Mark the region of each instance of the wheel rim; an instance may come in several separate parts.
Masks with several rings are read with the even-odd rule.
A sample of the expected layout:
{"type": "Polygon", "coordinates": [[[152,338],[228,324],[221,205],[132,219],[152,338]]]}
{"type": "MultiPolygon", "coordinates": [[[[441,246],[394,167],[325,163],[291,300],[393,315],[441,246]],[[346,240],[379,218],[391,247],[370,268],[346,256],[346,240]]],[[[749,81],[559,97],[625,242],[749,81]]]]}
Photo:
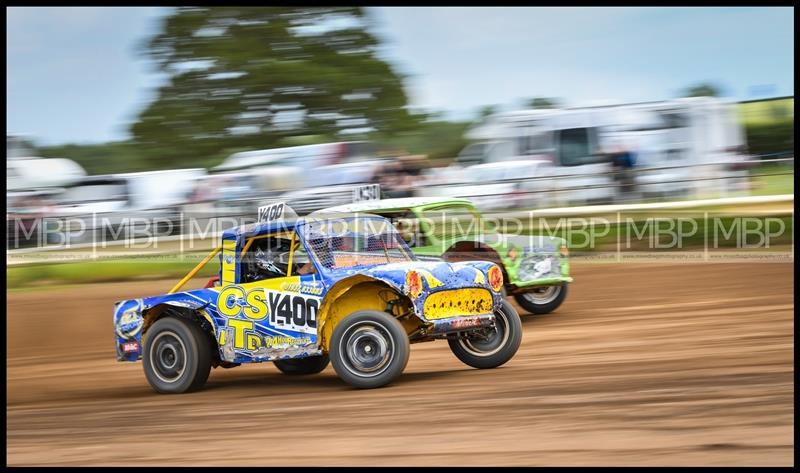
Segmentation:
{"type": "Polygon", "coordinates": [[[362,377],[371,377],[378,376],[388,368],[394,352],[394,344],[390,333],[383,327],[370,322],[361,322],[354,325],[347,330],[342,338],[343,342],[340,347],[340,354],[346,368],[351,372],[362,377]]]}
{"type": "Polygon", "coordinates": [[[464,338],[459,338],[458,342],[463,349],[475,356],[482,357],[492,356],[503,348],[506,344],[509,338],[508,323],[506,314],[501,309],[495,312],[495,326],[487,331],[481,332],[486,336],[475,336],[464,338]]]}
{"type": "Polygon", "coordinates": [[[186,356],[186,349],[184,344],[180,337],[175,333],[171,331],[165,331],[158,334],[153,341],[149,355],[154,374],[162,381],[166,383],[172,383],[179,379],[185,370],[187,361],[186,356]]]}
{"type": "Polygon", "coordinates": [[[545,287],[537,288],[530,292],[523,293],[522,297],[533,304],[542,305],[550,303],[557,298],[561,291],[561,286],[547,286],[545,287]]]}

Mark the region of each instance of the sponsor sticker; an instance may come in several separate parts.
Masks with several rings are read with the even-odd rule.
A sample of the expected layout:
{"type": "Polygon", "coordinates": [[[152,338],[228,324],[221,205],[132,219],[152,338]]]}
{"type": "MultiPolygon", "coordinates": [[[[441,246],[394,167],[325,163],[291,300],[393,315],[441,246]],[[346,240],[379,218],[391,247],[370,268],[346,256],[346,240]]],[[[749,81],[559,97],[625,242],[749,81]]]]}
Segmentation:
{"type": "Polygon", "coordinates": [[[117,333],[120,337],[127,338],[131,338],[137,335],[141,330],[144,324],[144,319],[138,311],[137,308],[133,308],[124,312],[117,322],[117,333]]]}
{"type": "Polygon", "coordinates": [[[450,322],[450,326],[454,329],[461,329],[468,328],[477,327],[481,325],[481,320],[476,317],[471,317],[467,318],[461,318],[455,319],[450,322]]]}

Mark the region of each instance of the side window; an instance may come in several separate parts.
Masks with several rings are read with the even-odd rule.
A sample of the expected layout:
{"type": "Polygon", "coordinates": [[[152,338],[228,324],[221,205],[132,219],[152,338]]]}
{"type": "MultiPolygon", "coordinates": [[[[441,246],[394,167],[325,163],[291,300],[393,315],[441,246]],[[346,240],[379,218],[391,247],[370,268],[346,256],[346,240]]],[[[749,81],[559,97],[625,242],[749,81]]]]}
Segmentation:
{"type": "Polygon", "coordinates": [[[464,148],[459,154],[455,160],[465,166],[468,165],[479,164],[484,161],[486,152],[487,145],[484,143],[473,143],[464,148]]]}
{"type": "Polygon", "coordinates": [[[597,158],[592,147],[591,130],[588,128],[561,129],[558,135],[559,147],[559,161],[562,166],[577,166],[597,162],[597,158]]]}
{"type": "Polygon", "coordinates": [[[298,275],[312,274],[317,271],[298,238],[293,238],[289,235],[284,234],[279,236],[256,237],[246,243],[242,258],[240,271],[242,282],[247,283],[268,279],[298,275]]]}
{"type": "Polygon", "coordinates": [[[299,275],[316,274],[317,270],[298,237],[295,242],[292,252],[292,270],[291,275],[299,275]]]}
{"type": "Polygon", "coordinates": [[[15,167],[10,166],[8,162],[7,163],[7,178],[15,179],[16,178],[20,177],[20,175],[17,171],[15,167]]]}
{"type": "Polygon", "coordinates": [[[525,156],[537,155],[549,153],[552,151],[552,141],[551,132],[543,131],[537,131],[519,137],[518,140],[520,155],[525,156]]]}
{"type": "Polygon", "coordinates": [[[445,206],[430,208],[424,211],[423,216],[430,227],[431,234],[437,238],[442,239],[476,233],[479,231],[480,215],[474,207],[463,205],[454,205],[450,204],[445,206]]]}
{"type": "Polygon", "coordinates": [[[274,236],[256,237],[247,242],[241,259],[240,268],[241,280],[245,283],[286,276],[288,268],[288,263],[282,265],[281,260],[288,258],[284,255],[291,250],[291,240],[287,238],[282,238],[274,236]]]}

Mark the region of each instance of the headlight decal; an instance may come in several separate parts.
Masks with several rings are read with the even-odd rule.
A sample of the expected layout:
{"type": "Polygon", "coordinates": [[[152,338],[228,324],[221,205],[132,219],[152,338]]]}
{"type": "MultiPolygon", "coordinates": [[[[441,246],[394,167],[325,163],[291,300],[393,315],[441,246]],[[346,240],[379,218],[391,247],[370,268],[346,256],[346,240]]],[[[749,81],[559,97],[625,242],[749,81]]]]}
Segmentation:
{"type": "Polygon", "coordinates": [[[420,274],[415,271],[409,271],[406,276],[406,281],[405,288],[409,295],[414,299],[416,299],[422,291],[422,283],[420,274]]]}
{"type": "Polygon", "coordinates": [[[494,265],[488,271],[489,286],[496,292],[500,292],[502,288],[503,284],[503,277],[502,272],[498,266],[494,265]]]}

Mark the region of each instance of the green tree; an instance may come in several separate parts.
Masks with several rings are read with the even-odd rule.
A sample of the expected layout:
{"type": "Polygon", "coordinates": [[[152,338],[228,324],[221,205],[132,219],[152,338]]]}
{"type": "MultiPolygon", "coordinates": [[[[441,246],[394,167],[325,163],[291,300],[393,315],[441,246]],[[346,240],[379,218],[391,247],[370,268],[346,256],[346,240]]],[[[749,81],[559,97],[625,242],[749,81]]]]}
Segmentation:
{"type": "Polygon", "coordinates": [[[67,158],[75,161],[83,167],[89,175],[143,171],[153,168],[140,154],[140,149],[133,143],[126,141],[124,142],[113,142],[94,144],[68,144],[52,146],[37,146],[38,156],[50,158],[67,158]]]}
{"type": "Polygon", "coordinates": [[[452,121],[446,120],[442,112],[432,112],[415,115],[418,125],[411,131],[372,136],[374,140],[383,151],[398,150],[403,150],[408,153],[415,154],[426,154],[430,160],[450,159],[455,157],[467,144],[464,135],[472,123],[468,121],[452,121]]]}
{"type": "Polygon", "coordinates": [[[379,41],[366,30],[370,20],[361,8],[351,7],[182,7],[164,20],[160,33],[146,45],[145,51],[169,79],[158,91],[157,98],[142,111],[131,130],[135,141],[144,151],[145,158],[157,167],[211,165],[221,160],[232,150],[267,148],[280,145],[293,137],[314,136],[314,140],[343,140],[352,131],[403,130],[413,128],[414,122],[406,111],[407,99],[400,75],[375,54],[379,41]]]}
{"type": "Polygon", "coordinates": [[[497,105],[487,105],[482,107],[478,110],[478,118],[479,120],[483,120],[487,118],[489,116],[497,112],[497,105]]]}
{"type": "Polygon", "coordinates": [[[701,83],[686,88],[681,96],[686,97],[719,97],[721,93],[720,89],[716,86],[712,84],[706,83],[701,83]]]}
{"type": "Polygon", "coordinates": [[[531,109],[549,109],[558,108],[560,105],[560,100],[554,98],[538,97],[530,99],[526,102],[527,107],[531,109]]]}

